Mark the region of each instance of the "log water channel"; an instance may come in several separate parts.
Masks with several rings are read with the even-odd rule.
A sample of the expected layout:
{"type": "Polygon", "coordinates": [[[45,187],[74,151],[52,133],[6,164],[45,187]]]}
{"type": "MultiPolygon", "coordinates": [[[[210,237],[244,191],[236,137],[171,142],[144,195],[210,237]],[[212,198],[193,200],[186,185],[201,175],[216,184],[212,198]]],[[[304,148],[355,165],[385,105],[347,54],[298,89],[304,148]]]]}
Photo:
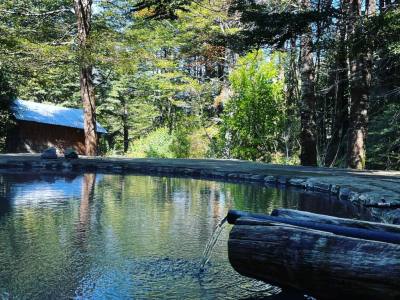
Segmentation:
{"type": "Polygon", "coordinates": [[[229,227],[221,221],[231,208],[259,213],[270,213],[273,209],[282,207],[353,218],[372,220],[367,211],[325,195],[296,190],[248,184],[229,183],[183,178],[173,178],[129,175],[77,174],[62,175],[51,173],[8,172],[0,174],[0,298],[37,299],[204,299],[306,299],[302,293],[291,291],[240,276],[230,266],[227,255],[227,243],[229,227]],[[211,236],[217,227],[216,236],[211,236]]]}

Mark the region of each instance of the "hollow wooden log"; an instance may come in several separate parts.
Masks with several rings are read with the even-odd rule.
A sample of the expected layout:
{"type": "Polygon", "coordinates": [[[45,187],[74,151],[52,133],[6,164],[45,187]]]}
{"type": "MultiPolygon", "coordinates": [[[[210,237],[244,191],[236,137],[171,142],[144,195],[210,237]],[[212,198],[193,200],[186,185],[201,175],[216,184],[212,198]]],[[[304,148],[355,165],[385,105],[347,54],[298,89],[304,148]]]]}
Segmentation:
{"type": "Polygon", "coordinates": [[[378,223],[358,220],[341,218],[318,214],[302,211],[287,209],[280,208],[275,210],[270,214],[273,216],[289,219],[299,220],[304,221],[310,221],[319,223],[343,226],[352,228],[356,228],[372,230],[380,232],[385,232],[396,233],[400,234],[400,226],[397,225],[378,223]]]}
{"type": "Polygon", "coordinates": [[[228,242],[228,251],[230,263],[237,272],[243,275],[281,286],[287,286],[305,291],[313,296],[325,299],[400,299],[400,245],[341,236],[332,233],[264,220],[260,220],[248,218],[239,218],[231,230],[228,242]]]}
{"type": "MultiPolygon", "coordinates": [[[[292,218],[286,218],[274,216],[270,216],[265,214],[253,213],[234,210],[229,210],[228,214],[226,218],[229,224],[236,224],[238,219],[249,218],[253,220],[260,220],[291,225],[294,226],[332,233],[338,235],[355,238],[396,244],[400,245],[400,234],[391,232],[372,230],[363,228],[359,228],[334,224],[329,224],[322,222],[318,222],[315,220],[303,220],[292,218]]],[[[324,217],[328,218],[330,217],[326,216],[324,217]]]]}

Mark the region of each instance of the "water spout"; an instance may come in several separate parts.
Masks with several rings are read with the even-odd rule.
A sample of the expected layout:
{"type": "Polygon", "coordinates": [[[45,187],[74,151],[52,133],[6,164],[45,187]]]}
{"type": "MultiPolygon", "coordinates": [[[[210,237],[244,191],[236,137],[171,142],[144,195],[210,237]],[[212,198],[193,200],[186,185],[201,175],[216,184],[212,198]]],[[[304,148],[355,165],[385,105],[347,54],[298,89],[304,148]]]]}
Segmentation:
{"type": "Polygon", "coordinates": [[[228,223],[232,225],[234,225],[235,224],[237,219],[243,217],[250,217],[255,215],[257,214],[252,214],[247,212],[235,210],[229,210],[227,215],[226,218],[228,223]]]}
{"type": "Polygon", "coordinates": [[[219,222],[214,231],[211,237],[208,241],[205,248],[203,253],[202,258],[200,265],[200,273],[204,271],[205,266],[208,262],[211,256],[212,251],[214,247],[217,242],[226,222],[227,222],[227,217],[225,217],[219,222]]]}

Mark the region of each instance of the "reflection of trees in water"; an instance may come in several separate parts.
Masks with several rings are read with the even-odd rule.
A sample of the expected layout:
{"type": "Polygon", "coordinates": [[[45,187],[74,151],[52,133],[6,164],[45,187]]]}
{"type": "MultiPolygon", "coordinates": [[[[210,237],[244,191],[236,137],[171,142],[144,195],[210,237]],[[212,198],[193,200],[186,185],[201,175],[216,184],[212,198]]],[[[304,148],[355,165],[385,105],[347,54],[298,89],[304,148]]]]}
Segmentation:
{"type": "Polygon", "coordinates": [[[274,208],[283,207],[337,215],[357,216],[358,212],[354,206],[347,203],[341,203],[334,199],[330,199],[326,195],[305,193],[295,189],[276,188],[264,187],[259,185],[227,183],[183,178],[176,178],[141,176],[111,176],[106,176],[99,186],[100,198],[106,204],[99,206],[105,210],[105,215],[112,220],[113,227],[120,240],[127,238],[135,241],[136,249],[148,247],[151,242],[150,248],[167,247],[168,240],[161,237],[171,235],[171,232],[180,232],[186,231],[195,236],[201,241],[209,237],[218,223],[225,215],[230,208],[266,213],[270,213],[274,208]],[[128,235],[137,228],[147,227],[144,236],[137,235],[133,236],[128,235]],[[123,229],[127,227],[131,228],[131,231],[123,229]],[[152,240],[147,237],[154,236],[152,240]],[[129,220],[128,225],[125,220],[129,220]]]}
{"type": "Polygon", "coordinates": [[[230,200],[231,198],[232,205],[235,209],[251,211],[256,212],[269,213],[277,206],[281,203],[281,191],[276,189],[254,184],[235,184],[227,183],[223,185],[223,189],[230,200]]]}
{"type": "MultiPolygon", "coordinates": [[[[238,184],[181,178],[111,175],[97,176],[97,186],[95,174],[86,174],[76,179],[76,185],[81,184],[80,201],[72,198],[55,206],[16,206],[17,213],[3,213],[11,210],[10,206],[0,210],[0,256],[0,261],[7,262],[6,267],[0,268],[0,282],[5,286],[11,286],[17,291],[26,291],[30,288],[42,298],[49,298],[53,295],[64,295],[67,299],[87,274],[107,256],[109,262],[144,256],[198,258],[217,224],[225,215],[229,208],[268,213],[274,208],[279,207],[295,208],[316,212],[326,209],[337,215],[354,216],[359,212],[348,202],[340,202],[320,194],[303,192],[293,189],[278,189],[248,184],[238,184]]],[[[11,205],[7,198],[14,183],[13,179],[6,176],[0,176],[0,205],[5,202],[11,205]]],[[[28,182],[38,179],[39,175],[27,177],[28,182]]],[[[214,255],[226,260],[217,250],[214,255]]]]}
{"type": "Polygon", "coordinates": [[[0,175],[3,180],[13,183],[11,184],[21,183],[25,184],[27,183],[42,182],[53,183],[57,180],[65,180],[65,182],[71,182],[79,176],[80,174],[72,172],[59,174],[59,172],[51,171],[44,171],[40,170],[36,172],[23,171],[5,172],[0,175]]]}
{"type": "Polygon", "coordinates": [[[82,183],[81,199],[79,209],[79,222],[77,222],[77,226],[76,230],[77,234],[76,240],[79,247],[83,250],[87,247],[87,239],[88,233],[90,229],[90,217],[91,209],[90,205],[93,200],[94,195],[96,178],[96,174],[90,173],[83,174],[82,183]]]}
{"type": "Polygon", "coordinates": [[[168,249],[171,242],[167,237],[177,238],[177,243],[181,242],[178,236],[191,236],[197,238],[199,245],[192,245],[201,248],[200,244],[209,238],[217,224],[226,214],[229,208],[268,213],[275,207],[289,206],[293,207],[296,200],[295,192],[287,196],[286,192],[257,185],[228,183],[182,178],[176,178],[141,176],[106,175],[100,182],[96,192],[97,193],[96,202],[103,201],[102,208],[102,218],[106,218],[115,237],[114,242],[121,242],[127,250],[145,254],[142,249],[168,249]]]}
{"type": "Polygon", "coordinates": [[[337,197],[331,197],[328,195],[322,193],[312,192],[303,192],[299,194],[298,205],[297,209],[311,212],[330,215],[339,217],[350,218],[360,218],[366,220],[373,220],[371,214],[368,209],[356,205],[349,201],[338,200],[337,197]]]}
{"type": "MultiPolygon", "coordinates": [[[[11,206],[15,204],[12,214],[6,214],[0,218],[0,294],[2,288],[6,288],[10,295],[22,295],[27,298],[32,297],[44,299],[53,298],[70,298],[72,292],[79,283],[84,261],[74,247],[76,239],[77,221],[75,213],[79,211],[79,223],[87,223],[89,214],[85,202],[79,202],[72,198],[68,201],[57,202],[57,199],[46,199],[44,195],[45,205],[36,204],[32,206],[28,204],[20,205],[14,203],[15,194],[11,191],[17,184],[25,188],[33,183],[46,182],[50,184],[58,179],[63,179],[67,182],[77,177],[69,177],[57,176],[53,177],[37,173],[25,173],[23,174],[6,174],[0,176],[0,205],[6,202],[11,206]]],[[[78,179],[76,184],[80,184],[78,179]]]]}
{"type": "Polygon", "coordinates": [[[11,209],[11,201],[9,197],[10,192],[11,188],[11,182],[5,176],[1,175],[0,176],[0,221],[2,217],[2,216],[7,214],[11,209]]]}
{"type": "Polygon", "coordinates": [[[97,199],[103,198],[105,202],[103,216],[107,218],[113,229],[113,233],[117,236],[116,241],[121,241],[133,251],[140,253],[145,249],[168,249],[171,242],[168,237],[176,238],[178,244],[180,235],[191,235],[199,238],[199,243],[209,237],[218,221],[226,214],[227,210],[220,183],[208,182],[190,179],[140,176],[105,176],[99,184],[97,191],[97,199]],[[143,232],[139,232],[138,228],[144,228],[143,232]]]}

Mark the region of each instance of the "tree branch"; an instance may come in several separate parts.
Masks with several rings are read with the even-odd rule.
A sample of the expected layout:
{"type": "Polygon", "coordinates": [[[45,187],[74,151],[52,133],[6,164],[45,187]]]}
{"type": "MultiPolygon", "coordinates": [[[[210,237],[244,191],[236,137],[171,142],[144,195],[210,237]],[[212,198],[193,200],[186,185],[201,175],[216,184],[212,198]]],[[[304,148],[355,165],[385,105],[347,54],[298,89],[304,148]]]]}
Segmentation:
{"type": "Polygon", "coordinates": [[[56,10],[43,12],[33,12],[28,10],[24,8],[20,8],[15,10],[10,10],[0,9],[0,13],[7,14],[24,16],[31,17],[42,17],[60,14],[66,12],[73,12],[72,9],[73,8],[64,8],[56,10]]]}

